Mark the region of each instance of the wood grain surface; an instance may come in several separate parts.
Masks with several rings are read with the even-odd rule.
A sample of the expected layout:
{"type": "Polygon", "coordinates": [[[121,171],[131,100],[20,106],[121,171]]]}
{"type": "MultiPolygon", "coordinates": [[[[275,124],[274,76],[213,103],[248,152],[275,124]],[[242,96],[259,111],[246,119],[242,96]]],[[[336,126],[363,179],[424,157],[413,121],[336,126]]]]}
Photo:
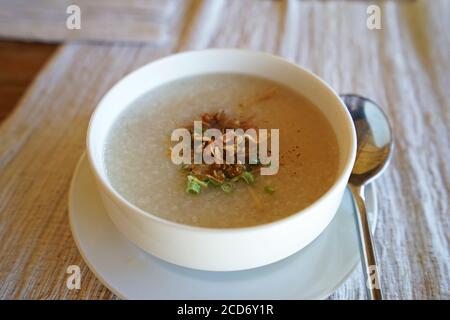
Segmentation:
{"type": "MultiPolygon", "coordinates": [[[[184,19],[184,26],[176,42],[170,47],[78,44],[65,44],[39,75],[16,110],[0,126],[0,298],[65,299],[107,299],[116,298],[91,273],[76,249],[68,225],[67,196],[73,170],[85,147],[85,134],[90,115],[101,97],[113,84],[130,71],[157,58],[178,51],[211,47],[233,47],[248,48],[276,53],[308,68],[330,83],[339,92],[353,92],[370,97],[382,106],[392,121],[395,135],[396,148],[392,163],[384,175],[377,181],[379,215],[374,237],[380,261],[382,286],[388,299],[450,299],[450,235],[449,202],[450,180],[450,32],[450,1],[378,1],[382,11],[382,30],[369,30],[366,25],[368,3],[363,1],[289,1],[193,1],[184,19]],[[66,289],[66,267],[75,264],[82,268],[81,290],[66,289]]],[[[365,294],[362,274],[360,268],[329,298],[334,299],[365,299],[365,294]]]]}
{"type": "Polygon", "coordinates": [[[42,43],[29,43],[13,41],[0,41],[0,122],[12,111],[25,91],[41,68],[56,49],[57,45],[46,44],[42,43]]]}

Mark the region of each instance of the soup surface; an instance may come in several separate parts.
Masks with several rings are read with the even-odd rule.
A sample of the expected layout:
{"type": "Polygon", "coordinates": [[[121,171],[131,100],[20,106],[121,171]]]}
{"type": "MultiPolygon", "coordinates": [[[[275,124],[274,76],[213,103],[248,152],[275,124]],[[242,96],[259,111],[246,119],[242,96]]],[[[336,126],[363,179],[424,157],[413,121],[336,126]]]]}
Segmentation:
{"type": "Polygon", "coordinates": [[[308,206],[326,192],[335,181],[339,164],[339,152],[336,136],[328,120],[310,101],[288,88],[263,78],[234,74],[211,74],[181,79],[159,87],[143,95],[126,108],[111,128],[105,145],[104,158],[108,178],[115,189],[128,201],[150,213],[175,222],[196,226],[226,228],[258,225],[286,217],[308,206]],[[206,188],[199,194],[193,195],[186,192],[186,174],[171,161],[169,149],[171,145],[170,138],[172,131],[200,119],[203,112],[214,113],[220,110],[235,118],[250,119],[257,128],[279,129],[280,164],[278,173],[274,175],[256,176],[253,184],[237,183],[234,190],[228,194],[218,188],[206,188]],[[267,92],[271,92],[270,96],[261,99],[267,92]],[[266,192],[268,186],[272,192],[266,192]]]}

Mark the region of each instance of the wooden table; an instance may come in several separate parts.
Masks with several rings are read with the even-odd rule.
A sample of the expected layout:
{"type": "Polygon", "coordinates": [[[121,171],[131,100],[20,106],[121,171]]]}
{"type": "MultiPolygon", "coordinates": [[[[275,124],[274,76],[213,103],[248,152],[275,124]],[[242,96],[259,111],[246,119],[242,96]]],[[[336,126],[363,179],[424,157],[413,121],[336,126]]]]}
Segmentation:
{"type": "Polygon", "coordinates": [[[58,45],[53,44],[33,43],[6,41],[0,41],[0,122],[12,111],[25,91],[44,64],[55,51],[58,45]]]}
{"type": "MultiPolygon", "coordinates": [[[[378,1],[382,14],[382,30],[369,30],[366,25],[368,3],[363,1],[329,1],[323,2],[301,1],[192,1],[177,41],[169,46],[80,43],[68,43],[61,47],[41,71],[15,110],[0,126],[0,298],[74,298],[105,299],[115,298],[91,273],[77,251],[68,226],[67,195],[74,167],[85,148],[85,135],[90,114],[102,96],[113,84],[130,71],[155,59],[178,51],[211,47],[241,47],[276,53],[304,66],[321,76],[339,92],[354,92],[370,97],[382,106],[392,121],[395,135],[396,150],[390,168],[377,182],[379,215],[374,237],[381,264],[381,281],[387,299],[450,299],[450,136],[450,38],[449,1],[378,1]],[[67,266],[76,264],[82,268],[81,290],[68,290],[65,284],[67,266]]],[[[343,286],[329,298],[335,299],[363,299],[365,293],[361,270],[357,269],[343,286]]]]}

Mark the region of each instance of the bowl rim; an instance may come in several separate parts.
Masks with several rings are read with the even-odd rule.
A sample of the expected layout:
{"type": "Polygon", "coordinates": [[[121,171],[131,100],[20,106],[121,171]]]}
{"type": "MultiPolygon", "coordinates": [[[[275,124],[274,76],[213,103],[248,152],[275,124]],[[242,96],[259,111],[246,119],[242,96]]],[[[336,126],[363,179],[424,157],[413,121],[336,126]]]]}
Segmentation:
{"type": "Polygon", "coordinates": [[[152,219],[159,223],[169,226],[187,231],[192,231],[205,233],[224,234],[228,234],[257,231],[270,228],[275,228],[288,223],[310,213],[328,198],[336,190],[337,186],[348,182],[348,177],[352,170],[356,156],[357,141],[355,128],[350,113],[342,100],[333,88],[321,78],[308,69],[279,56],[266,52],[258,51],[247,49],[223,48],[208,48],[210,49],[190,50],[168,55],[151,61],[132,71],[123,77],[117,82],[105,93],[97,104],[90,118],[87,130],[86,139],[86,150],[87,158],[93,174],[107,192],[108,198],[120,206],[125,206],[147,219],[152,219]],[[289,66],[289,67],[298,69],[316,80],[327,90],[332,93],[334,97],[346,116],[347,122],[346,130],[349,131],[351,139],[350,144],[350,150],[347,156],[344,160],[344,166],[340,173],[328,190],[308,206],[288,216],[266,223],[251,226],[223,228],[197,226],[180,223],[166,219],[146,211],[140,208],[127,200],[117,191],[113,187],[107,179],[98,172],[100,169],[97,165],[93,156],[91,140],[94,122],[97,121],[99,110],[112,91],[122,86],[124,82],[133,77],[144,69],[150,65],[185,56],[199,54],[207,53],[209,52],[235,54],[242,54],[257,55],[278,61],[289,66]]]}

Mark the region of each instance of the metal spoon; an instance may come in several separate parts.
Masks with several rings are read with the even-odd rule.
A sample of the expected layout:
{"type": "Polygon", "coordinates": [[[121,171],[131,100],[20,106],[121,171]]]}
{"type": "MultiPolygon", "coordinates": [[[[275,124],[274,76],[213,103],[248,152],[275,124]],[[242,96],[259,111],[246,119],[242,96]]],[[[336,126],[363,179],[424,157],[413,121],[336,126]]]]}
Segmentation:
{"type": "Polygon", "coordinates": [[[367,297],[373,300],[382,300],[382,295],[379,278],[379,269],[376,260],[375,249],[373,245],[364,199],[364,186],[380,175],[386,167],[391,157],[393,148],[393,138],[391,128],[387,117],[378,105],[369,99],[356,95],[351,94],[339,95],[346,105],[352,116],[356,130],[357,138],[357,151],[356,160],[348,184],[349,188],[352,192],[357,213],[356,219],[358,232],[360,241],[361,257],[366,283],[367,297]]]}

